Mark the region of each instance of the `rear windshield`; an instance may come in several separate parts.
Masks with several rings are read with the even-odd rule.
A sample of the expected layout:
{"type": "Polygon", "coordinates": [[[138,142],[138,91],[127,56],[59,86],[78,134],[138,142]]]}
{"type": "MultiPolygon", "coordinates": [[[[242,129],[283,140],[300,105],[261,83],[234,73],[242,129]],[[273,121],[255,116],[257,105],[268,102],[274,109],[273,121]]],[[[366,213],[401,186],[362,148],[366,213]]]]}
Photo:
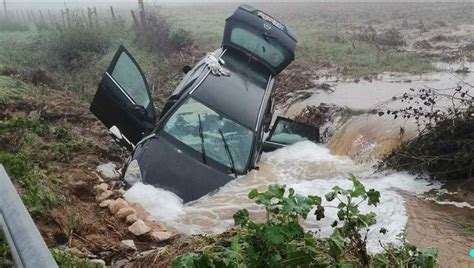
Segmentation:
{"type": "Polygon", "coordinates": [[[284,54],[284,48],[276,42],[276,37],[262,33],[261,34],[257,34],[246,29],[239,27],[234,27],[231,32],[230,41],[235,44],[242,47],[252,53],[263,59],[275,68],[282,64],[286,57],[289,57],[284,54]]]}

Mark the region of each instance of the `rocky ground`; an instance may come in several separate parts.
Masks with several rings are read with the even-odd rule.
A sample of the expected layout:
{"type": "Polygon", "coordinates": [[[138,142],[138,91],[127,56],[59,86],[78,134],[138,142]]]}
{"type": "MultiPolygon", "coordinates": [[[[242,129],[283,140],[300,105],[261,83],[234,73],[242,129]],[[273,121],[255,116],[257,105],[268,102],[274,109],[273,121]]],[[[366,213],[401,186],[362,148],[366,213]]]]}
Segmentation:
{"type": "MultiPolygon", "coordinates": [[[[138,252],[149,250],[167,243],[176,238],[175,234],[167,231],[166,227],[153,219],[142,207],[136,204],[130,204],[120,198],[122,194],[118,189],[117,180],[118,173],[114,172],[115,162],[119,167],[128,154],[116,145],[100,122],[89,112],[87,107],[75,94],[48,89],[47,94],[43,91],[25,95],[19,99],[7,101],[0,104],[0,122],[7,122],[13,118],[30,118],[35,117],[48,128],[54,130],[61,126],[67,129],[70,136],[82,140],[86,145],[74,153],[67,162],[65,159],[45,159],[45,165],[35,161],[36,168],[45,172],[50,177],[60,177],[59,188],[64,200],[59,206],[54,206],[35,217],[35,221],[42,235],[49,247],[55,247],[77,256],[101,260],[108,265],[124,263],[138,252]]],[[[46,152],[47,140],[36,140],[32,150],[37,147],[37,153],[46,152]]],[[[13,140],[2,140],[1,150],[17,143],[13,140]]],[[[14,179],[17,190],[21,193],[26,192],[24,184],[14,179]]]]}

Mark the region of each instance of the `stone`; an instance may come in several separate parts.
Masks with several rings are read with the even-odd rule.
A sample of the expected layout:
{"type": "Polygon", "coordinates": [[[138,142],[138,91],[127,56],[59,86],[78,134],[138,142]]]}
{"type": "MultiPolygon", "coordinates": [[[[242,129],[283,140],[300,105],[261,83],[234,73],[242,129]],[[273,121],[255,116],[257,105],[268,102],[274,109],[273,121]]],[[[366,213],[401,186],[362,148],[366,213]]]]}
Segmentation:
{"type": "Polygon", "coordinates": [[[104,177],[110,179],[117,179],[120,175],[120,173],[116,170],[116,166],[114,163],[110,162],[109,163],[103,164],[98,166],[96,169],[97,172],[104,177]]]}
{"type": "Polygon", "coordinates": [[[151,216],[150,216],[145,219],[145,223],[149,226],[154,230],[159,231],[167,231],[167,227],[163,224],[157,221],[151,216]]]}
{"type": "Polygon", "coordinates": [[[109,206],[114,200],[106,199],[108,200],[105,200],[101,202],[100,202],[99,206],[103,208],[105,208],[109,206]]]}
{"type": "Polygon", "coordinates": [[[101,267],[106,267],[106,264],[104,260],[100,259],[93,259],[88,261],[90,262],[100,266],[101,267]]]}
{"type": "Polygon", "coordinates": [[[121,243],[122,246],[128,249],[132,249],[136,250],[137,249],[133,240],[122,240],[121,243]]]}
{"type": "Polygon", "coordinates": [[[150,214],[144,207],[137,203],[133,203],[132,202],[131,207],[134,208],[137,214],[138,218],[145,220],[149,215],[150,217],[150,214]]]}
{"type": "Polygon", "coordinates": [[[95,190],[99,193],[104,192],[108,190],[108,184],[106,183],[101,183],[101,184],[94,186],[94,190],[95,190]]]}
{"type": "Polygon", "coordinates": [[[172,232],[162,231],[154,231],[150,233],[150,237],[154,240],[158,242],[163,241],[170,239],[173,235],[173,233],[172,232]]]}
{"type": "Polygon", "coordinates": [[[137,221],[127,228],[133,234],[137,236],[143,235],[151,231],[151,228],[147,226],[143,220],[138,219],[137,221]]]}
{"type": "Polygon", "coordinates": [[[135,210],[132,208],[127,206],[122,208],[115,214],[117,218],[123,219],[127,217],[128,215],[135,214],[135,210]]]}
{"type": "Polygon", "coordinates": [[[97,195],[96,200],[99,202],[101,202],[109,198],[113,195],[113,191],[107,190],[101,193],[102,194],[97,195]]]}
{"type": "Polygon", "coordinates": [[[124,207],[128,207],[128,203],[123,199],[122,198],[118,198],[118,199],[112,201],[109,205],[109,209],[112,214],[116,214],[120,209],[124,207]]]}
{"type": "Polygon", "coordinates": [[[126,222],[130,224],[131,224],[138,220],[138,217],[136,213],[135,213],[128,215],[126,218],[126,222]]]}

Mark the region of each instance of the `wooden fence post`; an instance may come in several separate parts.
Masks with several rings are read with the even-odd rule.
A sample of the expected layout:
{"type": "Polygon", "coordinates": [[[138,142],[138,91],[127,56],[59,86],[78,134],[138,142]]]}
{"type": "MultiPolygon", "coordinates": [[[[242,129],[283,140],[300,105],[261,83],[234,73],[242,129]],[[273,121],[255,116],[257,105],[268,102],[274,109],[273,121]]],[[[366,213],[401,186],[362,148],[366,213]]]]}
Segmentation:
{"type": "Polygon", "coordinates": [[[63,25],[66,26],[66,24],[65,11],[61,9],[61,14],[63,25]]]}
{"type": "Polygon", "coordinates": [[[71,22],[71,20],[69,8],[66,8],[66,12],[67,26],[70,26],[71,22]]]}
{"type": "Polygon", "coordinates": [[[133,10],[130,10],[134,23],[137,28],[139,25],[138,21],[135,14],[133,10]]]}
{"type": "Polygon", "coordinates": [[[94,7],[94,11],[93,12],[95,16],[95,20],[97,24],[99,22],[98,17],[97,10],[95,6],[94,7]]]}
{"type": "Polygon", "coordinates": [[[40,8],[39,12],[40,18],[40,22],[41,24],[45,24],[44,18],[42,12],[40,8]]]}
{"type": "Polygon", "coordinates": [[[52,16],[50,10],[46,11],[48,12],[48,15],[50,23],[54,23],[53,17],[52,16]]]}
{"type": "Polygon", "coordinates": [[[138,0],[139,5],[139,9],[140,21],[142,27],[146,26],[145,25],[145,9],[143,0],[138,0]]]}
{"type": "Polygon", "coordinates": [[[4,9],[5,19],[8,20],[8,13],[7,9],[6,0],[3,0],[3,5],[4,9]]]}
{"type": "Polygon", "coordinates": [[[113,6],[110,6],[111,15],[113,20],[115,20],[115,16],[113,6]]]}
{"type": "Polygon", "coordinates": [[[90,26],[92,26],[92,16],[90,7],[87,8],[88,18],[90,26]]]}

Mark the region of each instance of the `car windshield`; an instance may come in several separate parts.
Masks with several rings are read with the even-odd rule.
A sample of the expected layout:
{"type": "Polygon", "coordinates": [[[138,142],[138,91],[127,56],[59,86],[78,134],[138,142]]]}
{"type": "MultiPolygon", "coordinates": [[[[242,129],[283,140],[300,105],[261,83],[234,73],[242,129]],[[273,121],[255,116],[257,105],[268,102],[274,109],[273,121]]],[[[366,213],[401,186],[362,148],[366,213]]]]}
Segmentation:
{"type": "Polygon", "coordinates": [[[203,150],[206,159],[211,159],[220,163],[230,168],[234,165],[236,170],[242,172],[246,167],[250,154],[253,139],[253,135],[252,131],[192,98],[189,98],[180,106],[168,120],[165,125],[163,131],[175,139],[193,149],[203,154],[203,150]],[[228,151],[226,148],[226,142],[228,146],[228,151]]]}

